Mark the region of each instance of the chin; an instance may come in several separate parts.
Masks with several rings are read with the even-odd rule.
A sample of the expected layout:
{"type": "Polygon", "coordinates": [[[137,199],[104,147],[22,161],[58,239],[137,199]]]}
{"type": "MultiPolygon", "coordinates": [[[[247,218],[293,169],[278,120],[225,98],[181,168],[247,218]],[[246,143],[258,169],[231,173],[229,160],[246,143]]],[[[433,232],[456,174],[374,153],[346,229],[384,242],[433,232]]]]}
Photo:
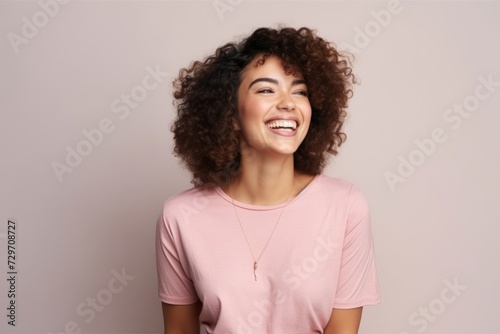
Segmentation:
{"type": "Polygon", "coordinates": [[[296,147],[292,147],[294,148],[277,148],[273,150],[275,153],[283,155],[292,155],[296,152],[298,148],[296,147]]]}

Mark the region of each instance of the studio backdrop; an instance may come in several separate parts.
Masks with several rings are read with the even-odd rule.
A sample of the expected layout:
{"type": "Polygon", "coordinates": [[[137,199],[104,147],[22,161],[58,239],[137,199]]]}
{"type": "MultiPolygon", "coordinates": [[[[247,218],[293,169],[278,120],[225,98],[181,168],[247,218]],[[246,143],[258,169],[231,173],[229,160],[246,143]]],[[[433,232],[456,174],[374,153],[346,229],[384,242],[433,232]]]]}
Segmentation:
{"type": "Polygon", "coordinates": [[[263,1],[241,0],[179,1],[87,1],[71,0],[5,1],[0,1],[0,332],[21,334],[100,333],[162,333],[162,321],[155,266],[154,239],[156,219],[166,198],[191,186],[190,177],[172,154],[173,142],[170,126],[175,114],[172,104],[172,82],[181,68],[212,53],[216,47],[264,26],[307,26],[317,30],[319,35],[354,55],[354,71],[360,82],[354,89],[345,129],[348,140],[324,172],[356,184],[367,197],[371,212],[382,303],[364,309],[360,334],[500,334],[497,303],[500,298],[499,239],[500,95],[500,3],[495,1],[263,1]]]}

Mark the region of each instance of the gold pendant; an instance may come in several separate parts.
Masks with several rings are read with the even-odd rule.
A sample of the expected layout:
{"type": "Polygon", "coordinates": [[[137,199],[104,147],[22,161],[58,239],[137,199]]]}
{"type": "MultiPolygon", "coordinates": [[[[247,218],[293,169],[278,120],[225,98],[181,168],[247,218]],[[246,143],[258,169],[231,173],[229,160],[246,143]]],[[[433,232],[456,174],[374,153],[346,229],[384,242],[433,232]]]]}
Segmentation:
{"type": "Polygon", "coordinates": [[[257,280],[256,270],[257,268],[257,262],[254,262],[254,267],[253,265],[254,272],[254,276],[256,282],[257,280]]]}

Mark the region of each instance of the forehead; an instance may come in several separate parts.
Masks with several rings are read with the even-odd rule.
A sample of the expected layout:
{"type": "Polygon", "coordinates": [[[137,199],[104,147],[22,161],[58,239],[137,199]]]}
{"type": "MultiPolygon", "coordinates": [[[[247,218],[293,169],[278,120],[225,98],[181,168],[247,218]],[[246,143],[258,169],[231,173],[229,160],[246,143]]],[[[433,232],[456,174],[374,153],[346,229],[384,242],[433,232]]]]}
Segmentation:
{"type": "Polygon", "coordinates": [[[241,81],[258,76],[263,75],[270,75],[274,73],[280,74],[284,74],[291,77],[296,78],[303,78],[300,72],[296,70],[291,66],[287,64],[280,58],[274,55],[266,57],[263,55],[257,55],[243,70],[241,73],[241,81]]]}

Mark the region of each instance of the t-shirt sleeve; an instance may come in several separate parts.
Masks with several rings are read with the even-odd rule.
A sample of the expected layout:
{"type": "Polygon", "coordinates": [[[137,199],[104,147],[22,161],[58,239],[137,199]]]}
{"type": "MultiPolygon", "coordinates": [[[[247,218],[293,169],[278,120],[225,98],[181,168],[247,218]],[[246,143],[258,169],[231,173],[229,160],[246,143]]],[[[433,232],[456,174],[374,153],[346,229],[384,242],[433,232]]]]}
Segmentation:
{"type": "Polygon", "coordinates": [[[177,230],[165,217],[165,208],[158,218],[156,228],[156,259],[158,282],[158,292],[160,300],[165,303],[183,305],[191,304],[197,301],[198,297],[192,280],[187,274],[185,268],[187,263],[183,248],[176,244],[174,235],[177,234],[177,230]]]}
{"type": "Polygon", "coordinates": [[[337,290],[334,304],[334,308],[344,309],[376,304],[380,302],[380,295],[375,264],[374,248],[369,209],[366,199],[363,195],[354,185],[351,189],[349,211],[345,231],[337,290]]]}

